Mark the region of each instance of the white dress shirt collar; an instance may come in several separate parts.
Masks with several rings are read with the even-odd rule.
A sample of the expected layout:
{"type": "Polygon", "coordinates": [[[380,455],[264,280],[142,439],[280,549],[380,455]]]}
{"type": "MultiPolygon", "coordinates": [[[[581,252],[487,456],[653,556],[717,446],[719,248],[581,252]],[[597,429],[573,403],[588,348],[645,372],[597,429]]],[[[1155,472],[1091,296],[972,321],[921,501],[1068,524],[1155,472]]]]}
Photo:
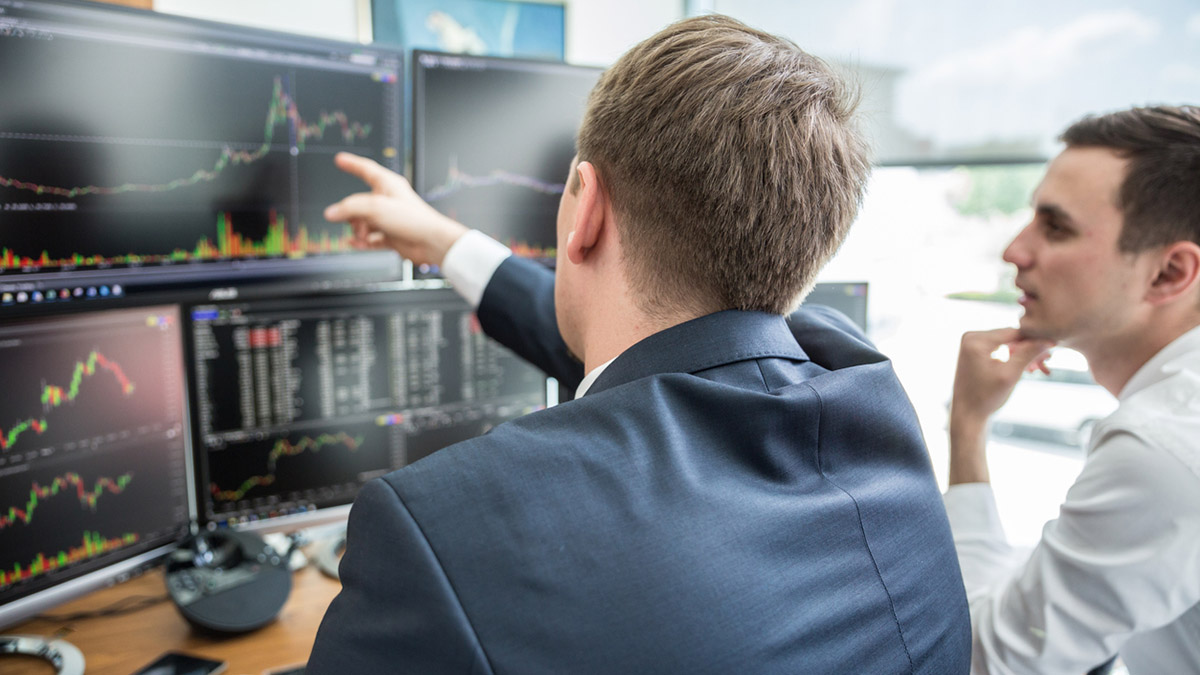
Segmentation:
{"type": "Polygon", "coordinates": [[[1200,326],[1196,326],[1180,336],[1163,348],[1138,369],[1122,389],[1117,399],[1123,401],[1134,394],[1178,371],[1179,367],[1171,364],[1179,358],[1196,358],[1200,353],[1200,326]]]}
{"type": "Polygon", "coordinates": [[[615,361],[616,356],[586,374],[576,389],[575,396],[577,399],[583,397],[607,367],[615,361]]]}

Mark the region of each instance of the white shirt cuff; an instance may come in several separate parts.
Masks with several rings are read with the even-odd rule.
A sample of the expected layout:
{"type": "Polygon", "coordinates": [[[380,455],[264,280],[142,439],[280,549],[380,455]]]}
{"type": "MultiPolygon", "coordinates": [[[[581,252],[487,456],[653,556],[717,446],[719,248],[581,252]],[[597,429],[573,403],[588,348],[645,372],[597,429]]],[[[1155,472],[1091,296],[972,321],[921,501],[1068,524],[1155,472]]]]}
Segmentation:
{"type": "Polygon", "coordinates": [[[943,498],[952,531],[956,540],[970,536],[979,536],[992,537],[1003,540],[1005,536],[990,483],[978,482],[957,484],[949,487],[943,498]]]}
{"type": "Polygon", "coordinates": [[[475,308],[479,306],[486,287],[496,270],[512,253],[509,248],[478,230],[470,230],[456,241],[446,253],[441,268],[442,274],[453,285],[457,292],[475,308]]]}

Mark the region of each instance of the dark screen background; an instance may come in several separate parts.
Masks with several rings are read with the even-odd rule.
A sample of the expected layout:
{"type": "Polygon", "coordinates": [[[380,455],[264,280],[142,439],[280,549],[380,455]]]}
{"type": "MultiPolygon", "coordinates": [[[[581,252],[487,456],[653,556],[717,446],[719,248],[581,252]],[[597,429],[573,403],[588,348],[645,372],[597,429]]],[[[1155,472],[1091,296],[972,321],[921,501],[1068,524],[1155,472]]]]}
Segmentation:
{"type": "Polygon", "coordinates": [[[525,256],[552,262],[555,248],[555,223],[558,203],[575,151],[575,140],[589,94],[601,71],[561,64],[452,56],[415,51],[414,56],[414,188],[442,212],[473,228],[483,231],[525,256]]]}

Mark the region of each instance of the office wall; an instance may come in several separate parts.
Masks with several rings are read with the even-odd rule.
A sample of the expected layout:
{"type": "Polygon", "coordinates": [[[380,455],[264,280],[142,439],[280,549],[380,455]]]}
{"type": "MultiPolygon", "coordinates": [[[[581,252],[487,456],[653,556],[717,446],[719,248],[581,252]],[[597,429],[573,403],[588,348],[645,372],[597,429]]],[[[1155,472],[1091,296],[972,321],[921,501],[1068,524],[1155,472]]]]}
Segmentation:
{"type": "Polygon", "coordinates": [[[142,9],[153,9],[153,0],[101,0],[101,1],[142,9]]]}
{"type": "Polygon", "coordinates": [[[568,3],[567,50],[568,61],[581,64],[606,66],[610,64],[627,49],[666,25],[682,17],[684,9],[682,0],[575,0],[568,3]]]}
{"type": "Polygon", "coordinates": [[[257,27],[351,41],[357,40],[358,0],[154,0],[154,9],[163,12],[257,27]]]}
{"type": "MultiPolygon", "coordinates": [[[[632,45],[683,15],[683,0],[568,0],[567,5],[567,60],[574,63],[593,65],[607,65],[632,45]]],[[[345,40],[357,40],[360,7],[369,7],[369,3],[358,0],[152,0],[157,11],[345,40]]]]}

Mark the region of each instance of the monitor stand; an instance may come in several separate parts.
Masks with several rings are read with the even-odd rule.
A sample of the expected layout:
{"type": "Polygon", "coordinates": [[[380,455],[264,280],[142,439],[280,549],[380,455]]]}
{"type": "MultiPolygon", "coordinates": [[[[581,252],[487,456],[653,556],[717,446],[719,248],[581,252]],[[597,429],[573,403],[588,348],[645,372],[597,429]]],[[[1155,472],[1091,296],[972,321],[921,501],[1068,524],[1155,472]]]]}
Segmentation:
{"type": "Polygon", "coordinates": [[[293,572],[299,571],[309,564],[309,558],[301,548],[306,542],[302,533],[293,533],[289,534],[279,533],[271,533],[262,535],[265,542],[278,552],[282,556],[287,556],[288,569],[293,572]]]}
{"type": "Polygon", "coordinates": [[[0,635],[0,660],[9,655],[21,655],[39,657],[49,662],[59,675],[83,675],[85,660],[81,651],[70,643],[60,639],[46,639],[42,637],[29,635],[0,635]]]}
{"type": "Polygon", "coordinates": [[[341,556],[345,549],[346,543],[346,529],[344,525],[339,530],[324,537],[317,543],[311,557],[313,562],[321,572],[334,579],[339,579],[338,568],[341,556]]]}

